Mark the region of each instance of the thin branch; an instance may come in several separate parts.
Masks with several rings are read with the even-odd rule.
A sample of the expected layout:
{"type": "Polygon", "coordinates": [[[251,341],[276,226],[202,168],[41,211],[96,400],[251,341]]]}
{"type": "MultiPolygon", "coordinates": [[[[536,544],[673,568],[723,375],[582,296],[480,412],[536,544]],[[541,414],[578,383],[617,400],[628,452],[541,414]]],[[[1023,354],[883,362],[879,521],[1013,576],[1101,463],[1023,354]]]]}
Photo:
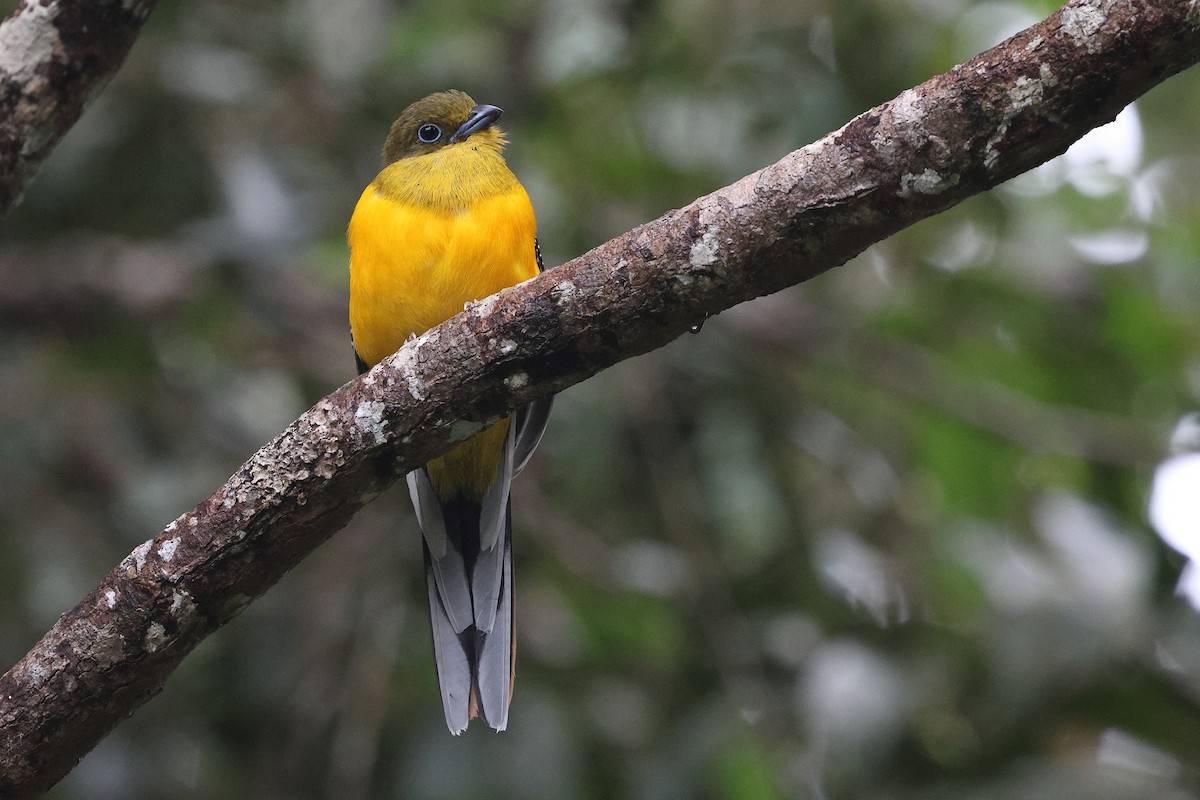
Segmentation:
{"type": "Polygon", "coordinates": [[[135,550],[0,680],[0,796],[26,798],[49,788],[111,728],[157,692],[179,661],[210,633],[238,613],[398,477],[526,402],[572,385],[621,360],[664,345],[704,318],[745,300],[782,289],[844,262],[876,241],[1056,156],[1090,129],[1115,117],[1121,108],[1165,78],[1200,60],[1199,2],[1079,0],[999,46],[852,120],[840,130],[711,195],[629,232],[564,265],[480,303],[415,340],[367,374],[325,398],[256,454],[214,495],[135,550]]]}
{"type": "Polygon", "coordinates": [[[0,26],[0,217],[7,213],[19,200],[26,186],[65,133],[74,125],[92,99],[100,92],[122,63],[157,0],[23,0],[0,26]]]}

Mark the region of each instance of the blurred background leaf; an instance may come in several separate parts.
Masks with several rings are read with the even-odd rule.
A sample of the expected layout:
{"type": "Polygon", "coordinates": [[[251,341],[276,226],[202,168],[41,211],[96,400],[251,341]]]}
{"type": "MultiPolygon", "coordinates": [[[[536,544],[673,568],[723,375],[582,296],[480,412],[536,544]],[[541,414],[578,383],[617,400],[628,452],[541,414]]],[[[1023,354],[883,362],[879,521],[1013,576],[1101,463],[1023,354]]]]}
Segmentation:
{"type": "MultiPolygon", "coordinates": [[[[1157,541],[1145,518],[1150,481],[1175,423],[1200,402],[1200,160],[1195,151],[1200,92],[1194,73],[1164,84],[1062,158],[880,244],[838,271],[711,319],[701,332],[564,392],[540,453],[515,487],[519,676],[509,733],[446,734],[433,677],[416,529],[403,491],[389,493],[185,662],[158,697],[112,734],[51,795],[55,798],[748,798],[1189,798],[1200,792],[1200,623],[1173,590],[1184,560],[1157,541]]],[[[59,147],[0,236],[0,660],[11,664],[124,554],[216,488],[259,445],[354,372],[347,331],[345,226],[393,117],[412,99],[453,86],[506,108],[510,163],[533,195],[548,263],[552,265],[772,161],[1053,11],[1051,2],[696,0],[455,0],[421,3],[218,0],[160,6],[117,78],[59,147]]]]}

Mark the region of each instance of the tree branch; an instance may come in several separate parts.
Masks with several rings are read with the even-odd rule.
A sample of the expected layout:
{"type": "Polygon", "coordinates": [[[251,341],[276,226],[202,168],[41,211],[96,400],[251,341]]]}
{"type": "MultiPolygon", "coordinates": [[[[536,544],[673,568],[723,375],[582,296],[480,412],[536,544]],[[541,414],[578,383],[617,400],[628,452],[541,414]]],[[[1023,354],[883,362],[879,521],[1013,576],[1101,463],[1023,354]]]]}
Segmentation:
{"type": "Polygon", "coordinates": [[[526,402],[570,386],[621,360],[664,345],[704,319],[744,300],[779,290],[844,262],[876,241],[1048,160],[1165,78],[1200,60],[1199,0],[1077,0],[1011,40],[850,121],[844,128],[754,174],[610,241],[577,259],[486,300],[416,339],[364,376],[326,397],[245,463],[223,488],[130,554],[0,680],[0,796],[29,797],[50,787],[111,728],[157,692],[176,664],[205,637],[244,608],[398,477],[526,402]]]}
{"type": "Polygon", "coordinates": [[[42,163],[122,63],[157,0],[23,0],[0,26],[0,217],[15,205],[42,163]]]}

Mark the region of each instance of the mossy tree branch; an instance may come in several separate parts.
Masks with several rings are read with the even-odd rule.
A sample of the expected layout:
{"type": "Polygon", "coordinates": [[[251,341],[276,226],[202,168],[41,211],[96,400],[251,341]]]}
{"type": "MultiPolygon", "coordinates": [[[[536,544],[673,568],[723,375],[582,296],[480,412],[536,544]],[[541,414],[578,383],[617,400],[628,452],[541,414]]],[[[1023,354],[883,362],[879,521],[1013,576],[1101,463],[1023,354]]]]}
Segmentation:
{"type": "Polygon", "coordinates": [[[705,318],[743,301],[788,287],[836,266],[889,235],[1050,159],[1157,83],[1200,60],[1200,0],[1076,0],[1018,36],[854,119],[842,129],[725,188],[645,224],[533,280],[488,299],[414,340],[362,377],[330,394],[245,463],[224,487],[127,556],[0,681],[0,797],[30,797],[51,787],[109,730],[156,693],[184,655],[263,592],[397,478],[525,402],[572,385],[621,360],[662,346],[705,318]]]}
{"type": "Polygon", "coordinates": [[[23,0],[0,25],[0,216],[6,214],[19,200],[25,188],[56,145],[121,65],[158,0],[23,0]]]}

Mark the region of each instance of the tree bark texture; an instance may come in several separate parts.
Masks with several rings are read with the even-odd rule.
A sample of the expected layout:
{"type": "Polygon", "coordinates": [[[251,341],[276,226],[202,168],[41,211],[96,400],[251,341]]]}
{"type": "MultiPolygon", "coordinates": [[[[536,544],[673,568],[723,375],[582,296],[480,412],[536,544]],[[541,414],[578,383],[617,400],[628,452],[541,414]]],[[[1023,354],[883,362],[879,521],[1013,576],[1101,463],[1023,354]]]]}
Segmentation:
{"type": "Polygon", "coordinates": [[[0,26],[0,217],[15,205],[42,163],[122,63],[157,0],[23,0],[0,26]]]}
{"type": "Polygon", "coordinates": [[[49,788],[116,724],[158,691],[174,667],[200,640],[233,617],[398,477],[526,402],[572,385],[623,359],[660,347],[711,315],[753,297],[777,291],[838,265],[887,236],[1050,159],[1157,83],[1200,60],[1200,0],[1076,0],[1014,38],[856,118],[834,133],[741,180],[616,238],[556,269],[484,301],[410,342],[364,376],[329,395],[245,463],[223,488],[128,555],[0,681],[0,797],[31,797],[49,788]]]}

